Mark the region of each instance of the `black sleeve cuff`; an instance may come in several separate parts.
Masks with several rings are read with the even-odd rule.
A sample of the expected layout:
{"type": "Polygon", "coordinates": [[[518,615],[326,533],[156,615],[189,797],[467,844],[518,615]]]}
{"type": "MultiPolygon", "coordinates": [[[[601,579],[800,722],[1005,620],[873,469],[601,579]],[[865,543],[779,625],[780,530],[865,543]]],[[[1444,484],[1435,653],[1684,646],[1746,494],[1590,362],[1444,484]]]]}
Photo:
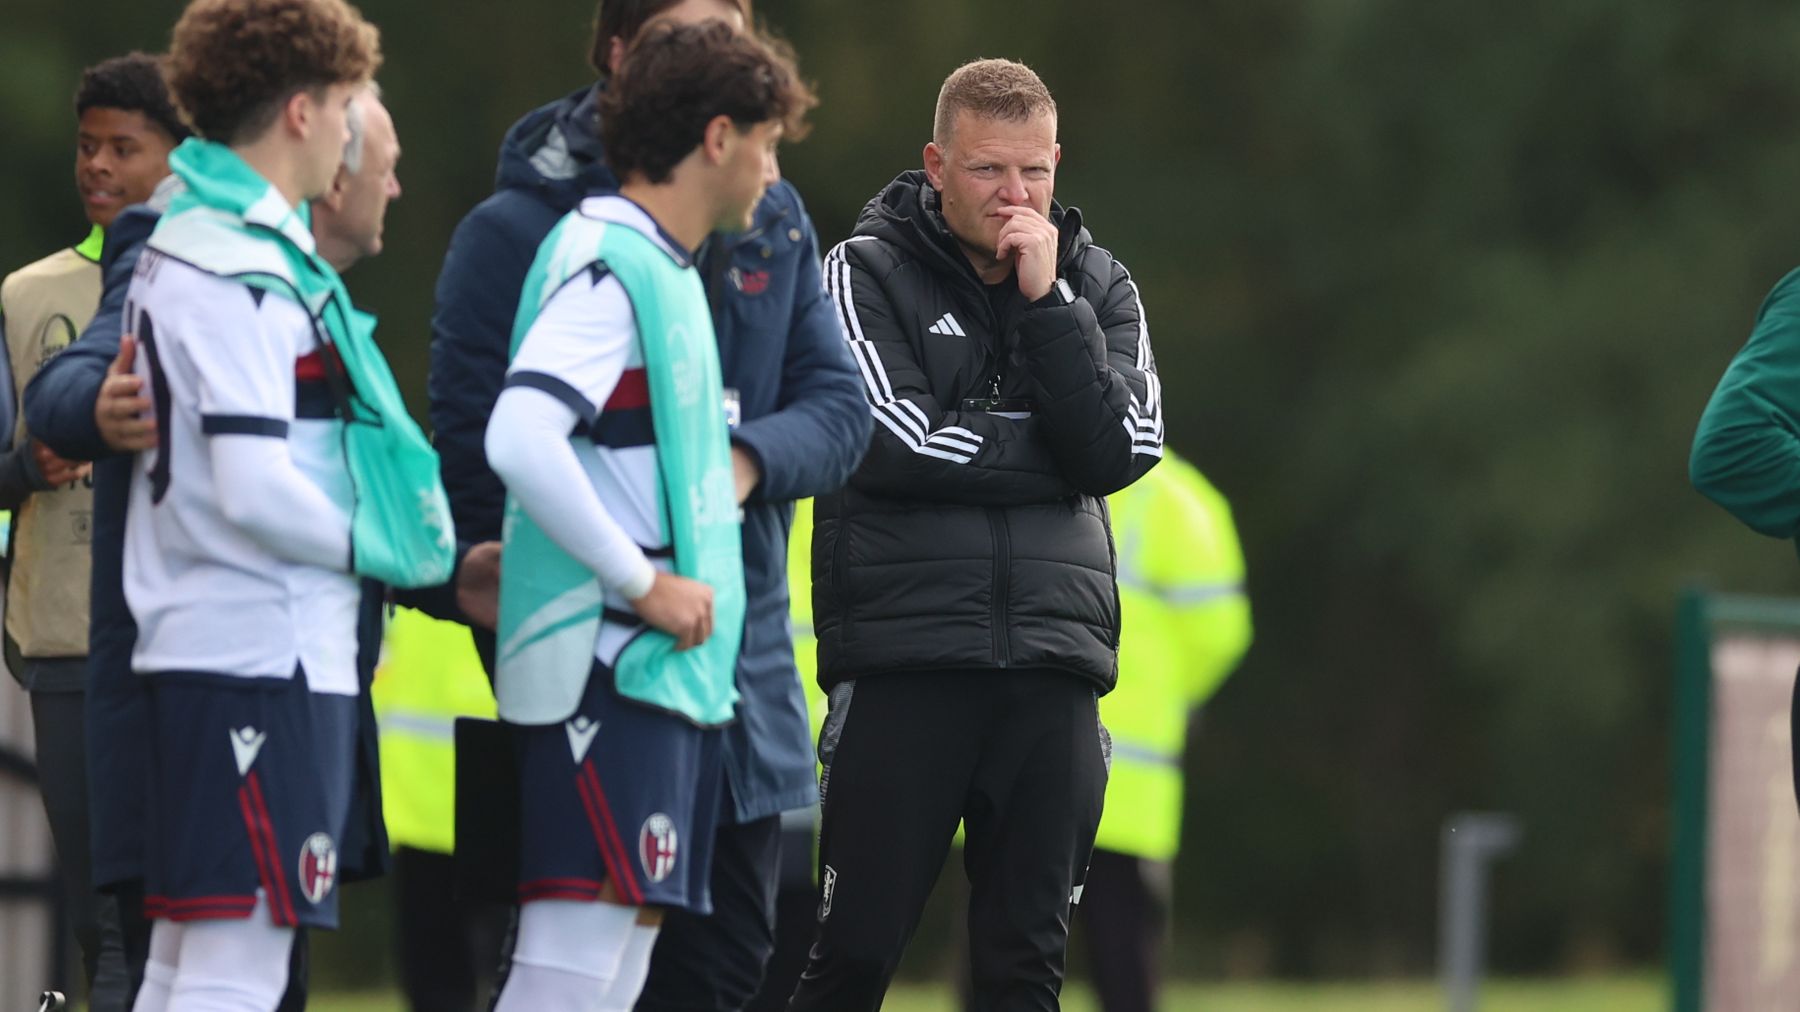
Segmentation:
{"type": "Polygon", "coordinates": [[[1072,304],[1077,300],[1065,278],[1058,277],[1052,286],[1050,291],[1046,296],[1031,303],[1030,308],[1036,309],[1062,307],[1072,304]]]}
{"type": "Polygon", "coordinates": [[[767,468],[762,454],[753,443],[745,439],[737,432],[733,432],[730,437],[730,446],[735,449],[741,449],[749,456],[756,466],[758,474],[757,484],[750,490],[749,498],[754,499],[759,491],[765,483],[767,478],[767,468]]]}
{"type": "Polygon", "coordinates": [[[599,414],[598,408],[570,383],[546,373],[531,371],[522,371],[508,375],[504,383],[505,388],[524,387],[538,390],[553,396],[577,414],[584,426],[591,426],[599,414]]]}
{"type": "Polygon", "coordinates": [[[209,436],[218,435],[246,435],[285,439],[289,432],[289,424],[286,420],[261,416],[209,414],[202,416],[202,433],[209,436]]]}

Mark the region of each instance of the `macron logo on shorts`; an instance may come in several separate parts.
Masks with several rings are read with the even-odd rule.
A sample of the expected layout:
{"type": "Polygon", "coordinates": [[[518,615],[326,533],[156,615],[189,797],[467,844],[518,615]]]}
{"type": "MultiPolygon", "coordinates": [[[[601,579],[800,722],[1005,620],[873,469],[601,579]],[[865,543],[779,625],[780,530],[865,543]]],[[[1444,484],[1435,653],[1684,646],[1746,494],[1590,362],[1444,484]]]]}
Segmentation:
{"type": "Polygon", "coordinates": [[[577,717],[564,725],[568,738],[574,762],[580,764],[589,750],[601,723],[586,717],[577,717]]]}
{"type": "Polygon", "coordinates": [[[252,727],[248,726],[230,731],[231,743],[240,777],[246,775],[250,767],[254,762],[267,737],[266,732],[259,732],[252,727]]]}

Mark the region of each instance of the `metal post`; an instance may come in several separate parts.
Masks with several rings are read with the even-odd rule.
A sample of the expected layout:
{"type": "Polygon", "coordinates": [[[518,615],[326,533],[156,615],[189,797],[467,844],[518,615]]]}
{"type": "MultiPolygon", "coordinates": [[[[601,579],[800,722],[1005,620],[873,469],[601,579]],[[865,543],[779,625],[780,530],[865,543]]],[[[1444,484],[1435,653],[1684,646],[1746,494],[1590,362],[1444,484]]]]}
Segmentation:
{"type": "Polygon", "coordinates": [[[1447,820],[1441,834],[1439,941],[1440,976],[1451,1012],[1474,1012],[1484,969],[1488,864],[1516,846],[1522,833],[1515,817],[1492,813],[1457,813],[1447,820]]]}

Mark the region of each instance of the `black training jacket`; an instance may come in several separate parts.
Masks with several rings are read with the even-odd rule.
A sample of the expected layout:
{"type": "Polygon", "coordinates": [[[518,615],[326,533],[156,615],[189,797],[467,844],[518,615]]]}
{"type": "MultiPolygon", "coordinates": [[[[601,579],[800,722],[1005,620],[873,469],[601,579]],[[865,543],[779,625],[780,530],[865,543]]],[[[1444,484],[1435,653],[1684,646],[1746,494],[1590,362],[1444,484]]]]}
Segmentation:
{"type": "Polygon", "coordinates": [[[1108,691],[1115,683],[1119,617],[1114,554],[1103,497],[1142,476],[1162,455],[1162,401],[1137,288],[1123,265],[1092,241],[1076,209],[1051,209],[1061,233],[1057,286],[1047,298],[1028,304],[1012,280],[992,291],[983,285],[943,222],[935,189],[916,171],[902,174],[863,210],[854,235],[827,255],[824,282],[839,310],[877,424],[869,452],[844,490],[818,498],[813,547],[813,591],[821,685],[892,670],[1026,668],[1069,671],[1108,691]]]}

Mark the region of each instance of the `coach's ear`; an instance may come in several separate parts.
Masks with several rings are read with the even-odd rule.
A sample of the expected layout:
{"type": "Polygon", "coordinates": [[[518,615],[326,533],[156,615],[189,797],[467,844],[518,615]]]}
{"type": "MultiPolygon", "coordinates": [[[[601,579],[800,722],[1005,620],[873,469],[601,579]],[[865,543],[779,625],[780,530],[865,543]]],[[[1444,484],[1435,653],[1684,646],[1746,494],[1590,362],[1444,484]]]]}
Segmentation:
{"type": "Polygon", "coordinates": [[[934,141],[926,144],[923,149],[922,158],[923,167],[931,186],[935,189],[942,191],[945,161],[945,151],[934,141]]]}
{"type": "Polygon", "coordinates": [[[702,148],[709,162],[713,164],[723,164],[729,155],[732,139],[738,132],[733,121],[729,116],[721,114],[709,121],[703,134],[702,148]]]}

